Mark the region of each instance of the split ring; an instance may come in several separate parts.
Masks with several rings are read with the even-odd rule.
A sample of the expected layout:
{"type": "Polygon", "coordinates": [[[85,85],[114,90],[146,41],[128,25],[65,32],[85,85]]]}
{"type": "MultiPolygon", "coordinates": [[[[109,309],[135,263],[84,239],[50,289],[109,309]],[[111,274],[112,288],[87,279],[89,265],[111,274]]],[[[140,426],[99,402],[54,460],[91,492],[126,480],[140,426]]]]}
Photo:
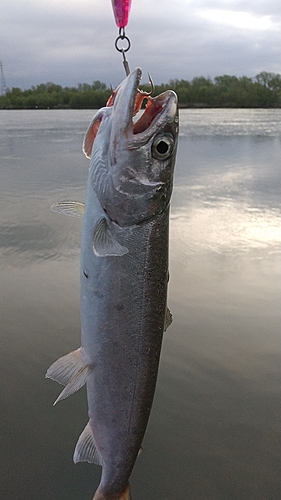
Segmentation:
{"type": "Polygon", "coordinates": [[[130,49],[131,45],[131,43],[129,39],[126,35],[119,35],[116,40],[115,43],[115,47],[117,51],[122,52],[126,52],[130,49]],[[127,44],[127,46],[125,48],[121,47],[118,46],[118,42],[121,40],[125,40],[127,44]]]}

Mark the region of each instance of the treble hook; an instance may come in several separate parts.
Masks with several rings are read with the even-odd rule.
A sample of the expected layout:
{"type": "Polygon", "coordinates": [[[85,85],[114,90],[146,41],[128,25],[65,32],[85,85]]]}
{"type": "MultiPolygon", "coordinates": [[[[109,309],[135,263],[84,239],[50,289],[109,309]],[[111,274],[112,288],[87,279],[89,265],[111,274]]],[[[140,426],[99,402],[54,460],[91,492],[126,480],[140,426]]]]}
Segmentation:
{"type": "Polygon", "coordinates": [[[131,45],[130,39],[125,35],[125,30],[124,28],[120,28],[119,31],[119,35],[116,40],[115,43],[115,47],[117,50],[117,51],[122,53],[123,57],[123,65],[125,70],[126,76],[128,76],[130,72],[129,64],[126,58],[126,54],[125,53],[130,49],[131,45]],[[127,46],[125,47],[119,47],[118,43],[119,43],[120,40],[125,40],[127,44],[127,46]]]}
{"type": "Polygon", "coordinates": [[[123,49],[121,50],[123,57],[123,64],[125,71],[127,77],[130,73],[129,63],[127,59],[126,58],[125,50],[123,49]]]}
{"type": "MultiPolygon", "coordinates": [[[[127,77],[130,73],[130,70],[129,63],[126,57],[126,52],[130,49],[131,45],[130,39],[126,36],[124,26],[122,29],[122,26],[119,30],[119,35],[116,40],[115,43],[115,47],[117,51],[122,53],[123,59],[123,64],[125,71],[127,77]],[[119,47],[118,43],[119,43],[120,40],[124,40],[128,43],[126,47],[119,47]]],[[[138,92],[146,96],[147,97],[151,96],[154,92],[155,89],[153,81],[150,75],[151,74],[148,74],[149,82],[151,87],[151,91],[149,92],[143,91],[138,89],[138,92]]]]}
{"type": "Polygon", "coordinates": [[[149,83],[151,87],[151,88],[150,92],[145,91],[143,90],[137,89],[138,93],[142,95],[144,97],[142,98],[149,97],[153,94],[155,89],[153,81],[151,76],[148,72],[149,83]]]}

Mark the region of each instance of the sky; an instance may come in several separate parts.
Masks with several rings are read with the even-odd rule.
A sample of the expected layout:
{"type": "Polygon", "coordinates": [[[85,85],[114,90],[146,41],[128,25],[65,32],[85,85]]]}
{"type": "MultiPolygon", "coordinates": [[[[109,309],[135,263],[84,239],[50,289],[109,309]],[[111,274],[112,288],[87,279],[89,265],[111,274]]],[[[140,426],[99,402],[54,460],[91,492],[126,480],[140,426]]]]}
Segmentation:
{"type": "MultiPolygon", "coordinates": [[[[280,0],[133,0],[126,35],[131,39],[131,48],[126,54],[132,69],[138,66],[143,69],[143,83],[147,82],[149,72],[156,84],[166,83],[171,79],[184,79],[189,81],[198,76],[213,78],[224,74],[253,77],[262,71],[281,73],[281,15],[280,0]]],[[[0,15],[0,55],[7,87],[29,88],[40,83],[52,82],[65,86],[75,86],[79,83],[91,83],[97,80],[116,86],[125,76],[121,54],[117,52],[114,46],[118,33],[110,0],[2,0],[0,15]]]]}

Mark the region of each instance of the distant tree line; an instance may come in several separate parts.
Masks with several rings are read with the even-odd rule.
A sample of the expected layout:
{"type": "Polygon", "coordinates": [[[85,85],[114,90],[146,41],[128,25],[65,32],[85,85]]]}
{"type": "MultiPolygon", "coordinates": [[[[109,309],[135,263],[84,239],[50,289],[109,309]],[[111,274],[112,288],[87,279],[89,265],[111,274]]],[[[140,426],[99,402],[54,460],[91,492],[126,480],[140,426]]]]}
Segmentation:
{"type": "MultiPolygon", "coordinates": [[[[225,75],[216,77],[212,80],[202,76],[193,78],[190,82],[186,80],[170,80],[167,84],[155,85],[155,95],[170,89],[175,90],[178,95],[180,107],[205,107],[254,108],[281,108],[281,75],[263,71],[253,78],[225,75]]],[[[91,84],[80,83],[75,87],[63,87],[51,82],[34,86],[26,90],[15,87],[6,91],[5,95],[0,96],[0,109],[97,109],[105,105],[111,93],[111,89],[104,83],[97,80],[91,84]]],[[[142,89],[149,91],[151,87],[143,85],[142,89]]]]}

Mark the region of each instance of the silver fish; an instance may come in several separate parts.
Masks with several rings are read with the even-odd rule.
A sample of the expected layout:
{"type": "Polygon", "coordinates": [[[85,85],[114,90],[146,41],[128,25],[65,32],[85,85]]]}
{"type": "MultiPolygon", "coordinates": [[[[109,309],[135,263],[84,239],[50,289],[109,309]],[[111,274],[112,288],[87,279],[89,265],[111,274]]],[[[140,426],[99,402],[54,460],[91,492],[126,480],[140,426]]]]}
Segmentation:
{"type": "Polygon", "coordinates": [[[66,386],[56,402],[70,395],[86,383],[89,414],[89,420],[77,443],[74,453],[74,462],[85,461],[103,466],[101,480],[93,500],[131,500],[129,478],[140,449],[152,405],[156,382],[163,332],[170,320],[166,304],[168,277],[168,243],[169,211],[178,133],[177,95],[172,91],[167,91],[154,98],[138,90],[142,71],[137,67],[119,86],[105,107],[98,111],[89,127],[84,140],[84,152],[91,160],[89,170],[85,207],[79,202],[57,202],[51,209],[69,215],[84,216],[81,249],[81,306],[82,344],[79,349],[59,359],[48,370],[46,376],[66,386]],[[137,120],[135,116],[145,96],[147,100],[146,110],[137,120]]]}

